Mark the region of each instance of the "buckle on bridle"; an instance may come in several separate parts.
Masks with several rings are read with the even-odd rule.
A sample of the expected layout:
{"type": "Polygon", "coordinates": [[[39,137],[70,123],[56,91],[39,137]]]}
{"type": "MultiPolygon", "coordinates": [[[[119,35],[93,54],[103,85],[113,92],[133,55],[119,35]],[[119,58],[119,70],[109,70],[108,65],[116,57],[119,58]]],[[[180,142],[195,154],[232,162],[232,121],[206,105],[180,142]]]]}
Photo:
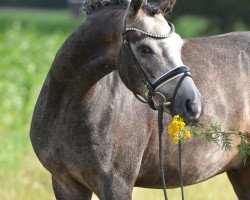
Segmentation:
{"type": "Polygon", "coordinates": [[[155,110],[158,110],[159,106],[170,106],[170,109],[171,111],[179,88],[182,82],[186,76],[190,76],[189,68],[185,66],[181,66],[174,69],[165,74],[152,83],[154,84],[152,84],[147,82],[146,87],[147,85],[148,92],[146,93],[148,105],[155,110]],[[159,90],[161,87],[171,80],[176,78],[179,77],[180,77],[179,81],[178,81],[173,93],[171,99],[166,99],[166,96],[161,92],[159,90]]]}

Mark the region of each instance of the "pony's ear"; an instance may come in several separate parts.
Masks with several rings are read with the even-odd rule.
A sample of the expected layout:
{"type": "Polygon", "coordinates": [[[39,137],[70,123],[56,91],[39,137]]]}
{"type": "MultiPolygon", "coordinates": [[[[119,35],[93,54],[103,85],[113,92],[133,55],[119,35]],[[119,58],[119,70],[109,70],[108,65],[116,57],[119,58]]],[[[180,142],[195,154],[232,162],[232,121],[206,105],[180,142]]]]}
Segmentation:
{"type": "Polygon", "coordinates": [[[172,11],[174,4],[175,6],[176,0],[161,0],[160,3],[160,9],[163,13],[167,13],[171,11],[172,11]]]}
{"type": "Polygon", "coordinates": [[[132,17],[136,16],[143,3],[143,0],[131,0],[131,2],[128,9],[128,15],[132,17]]]}

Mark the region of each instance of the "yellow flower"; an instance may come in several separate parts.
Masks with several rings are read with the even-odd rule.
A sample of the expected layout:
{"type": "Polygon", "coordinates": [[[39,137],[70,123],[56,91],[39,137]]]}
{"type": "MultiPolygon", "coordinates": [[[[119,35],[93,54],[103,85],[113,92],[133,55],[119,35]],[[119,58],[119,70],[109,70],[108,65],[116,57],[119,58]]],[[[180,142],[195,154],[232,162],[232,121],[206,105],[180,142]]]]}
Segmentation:
{"type": "Polygon", "coordinates": [[[180,115],[175,115],[173,118],[172,122],[168,125],[168,134],[171,136],[173,136],[179,133],[185,126],[185,124],[182,118],[180,117],[178,116],[180,115]]]}
{"type": "Polygon", "coordinates": [[[177,137],[175,137],[172,139],[174,144],[177,144],[179,142],[179,138],[177,137]]]}
{"type": "Polygon", "coordinates": [[[173,118],[171,123],[167,126],[168,133],[174,143],[177,144],[179,141],[180,140],[184,138],[189,138],[191,137],[191,133],[190,131],[186,131],[184,130],[185,126],[185,123],[183,119],[179,115],[175,115],[173,118]]]}
{"type": "Polygon", "coordinates": [[[184,128],[185,127],[185,123],[181,121],[180,121],[178,125],[179,125],[179,128],[180,130],[184,128]]]}
{"type": "Polygon", "coordinates": [[[186,131],[184,135],[184,138],[190,138],[191,136],[191,132],[190,131],[186,131]]]}
{"type": "Polygon", "coordinates": [[[181,117],[179,115],[175,115],[173,118],[173,120],[177,120],[181,117]]]}

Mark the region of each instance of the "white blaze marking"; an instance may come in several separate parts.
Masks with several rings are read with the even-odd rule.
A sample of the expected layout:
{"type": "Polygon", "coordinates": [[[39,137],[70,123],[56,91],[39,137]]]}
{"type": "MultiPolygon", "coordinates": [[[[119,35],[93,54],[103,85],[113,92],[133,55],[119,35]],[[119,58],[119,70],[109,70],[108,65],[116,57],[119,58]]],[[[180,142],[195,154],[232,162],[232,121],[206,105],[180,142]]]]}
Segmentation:
{"type": "Polygon", "coordinates": [[[175,33],[173,33],[171,37],[170,37],[166,43],[166,49],[167,49],[170,60],[176,68],[177,67],[182,66],[184,65],[181,58],[181,50],[184,42],[183,41],[179,35],[175,33]]]}

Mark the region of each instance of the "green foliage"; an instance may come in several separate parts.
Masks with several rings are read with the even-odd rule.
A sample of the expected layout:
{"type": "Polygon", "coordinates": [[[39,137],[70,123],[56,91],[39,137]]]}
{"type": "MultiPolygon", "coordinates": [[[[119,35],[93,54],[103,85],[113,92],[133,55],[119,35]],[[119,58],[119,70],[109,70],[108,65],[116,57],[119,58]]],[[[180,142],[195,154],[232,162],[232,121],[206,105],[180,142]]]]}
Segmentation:
{"type": "Polygon", "coordinates": [[[236,23],[241,22],[245,24],[245,28],[246,30],[250,28],[250,20],[249,13],[250,1],[248,0],[234,1],[236,0],[205,0],[201,1],[197,0],[190,0],[177,3],[174,12],[174,16],[179,16],[184,14],[182,13],[194,15],[198,17],[204,17],[211,20],[213,22],[210,26],[211,29],[214,25],[219,28],[221,32],[226,32],[234,30],[236,23]]]}
{"type": "Polygon", "coordinates": [[[55,55],[57,50],[70,32],[81,22],[76,20],[67,13],[63,11],[55,11],[57,12],[48,11],[44,16],[44,11],[38,10],[26,12],[27,10],[20,11],[16,10],[0,10],[0,21],[2,21],[0,38],[1,42],[0,51],[1,56],[0,65],[0,78],[1,82],[0,87],[0,98],[2,105],[0,108],[2,115],[0,121],[0,127],[20,129],[19,128],[27,125],[30,119],[35,99],[42,85],[42,83],[55,55]],[[15,14],[10,15],[10,11],[15,14]]]}
{"type": "Polygon", "coordinates": [[[239,134],[241,141],[239,145],[237,146],[239,150],[240,156],[246,161],[247,156],[249,156],[250,154],[250,146],[247,141],[247,137],[246,133],[239,132],[239,134]]]}
{"type": "Polygon", "coordinates": [[[29,135],[29,126],[35,102],[50,66],[57,51],[67,36],[81,23],[81,19],[77,20],[70,15],[67,11],[54,11],[6,9],[0,9],[0,53],[1,57],[0,62],[0,100],[1,104],[0,109],[0,185],[0,200],[9,200],[24,199],[29,200],[33,199],[53,199],[49,175],[42,167],[35,155],[30,144],[29,135]],[[37,195],[42,197],[38,198],[37,195]]]}
{"type": "Polygon", "coordinates": [[[0,32],[2,33],[12,30],[9,28],[19,29],[22,33],[27,32],[32,34],[34,33],[39,36],[40,35],[44,36],[47,35],[59,34],[65,37],[75,29],[78,25],[84,21],[83,18],[84,17],[76,18],[70,15],[70,13],[65,10],[64,11],[56,10],[46,10],[46,14],[44,14],[44,10],[40,9],[19,9],[15,8],[1,9],[0,7],[0,32]]]}
{"type": "Polygon", "coordinates": [[[247,139],[247,134],[246,132],[242,132],[237,129],[233,128],[228,131],[223,131],[220,125],[220,124],[215,123],[217,124],[211,124],[209,128],[205,128],[203,124],[192,125],[186,127],[186,130],[190,130],[193,135],[196,136],[204,136],[207,142],[216,144],[223,149],[227,151],[232,149],[232,140],[229,135],[236,135],[240,137],[240,143],[237,147],[240,155],[242,159],[246,160],[247,156],[249,156],[250,154],[250,144],[248,144],[247,139]]]}
{"type": "Polygon", "coordinates": [[[199,17],[192,15],[182,15],[173,20],[176,27],[176,32],[180,33],[182,37],[188,38],[193,37],[205,36],[217,34],[221,33],[217,26],[212,26],[210,20],[204,17],[199,17]],[[188,28],[187,26],[188,23],[188,28]]]}
{"type": "Polygon", "coordinates": [[[58,8],[66,8],[67,6],[67,0],[0,0],[0,5],[5,6],[23,6],[35,7],[58,8]]]}

